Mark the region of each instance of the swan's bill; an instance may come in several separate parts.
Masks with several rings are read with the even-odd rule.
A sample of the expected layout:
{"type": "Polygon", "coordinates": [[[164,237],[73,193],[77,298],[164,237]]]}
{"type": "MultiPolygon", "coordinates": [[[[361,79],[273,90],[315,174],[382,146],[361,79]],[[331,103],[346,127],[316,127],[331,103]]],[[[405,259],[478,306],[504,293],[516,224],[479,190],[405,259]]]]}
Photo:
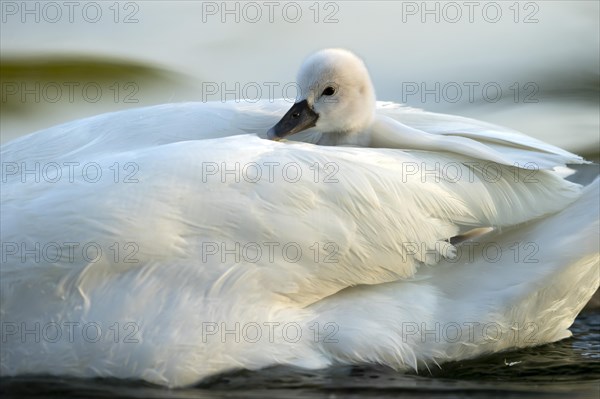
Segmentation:
{"type": "Polygon", "coordinates": [[[278,140],[286,136],[291,135],[315,126],[319,116],[309,105],[307,100],[303,100],[294,104],[276,125],[271,128],[267,133],[268,138],[272,140],[278,140]]]}

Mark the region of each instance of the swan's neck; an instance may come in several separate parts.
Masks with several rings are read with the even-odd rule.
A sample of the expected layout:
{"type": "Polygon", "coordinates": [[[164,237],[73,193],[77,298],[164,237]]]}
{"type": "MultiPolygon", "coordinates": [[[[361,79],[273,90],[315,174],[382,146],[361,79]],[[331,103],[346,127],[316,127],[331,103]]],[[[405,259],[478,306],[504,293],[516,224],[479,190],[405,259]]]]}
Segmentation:
{"type": "Polygon", "coordinates": [[[365,140],[365,137],[359,133],[347,132],[342,132],[338,133],[322,133],[321,137],[317,143],[318,145],[329,146],[363,146],[363,143],[367,143],[371,140],[365,140]]]}
{"type": "Polygon", "coordinates": [[[341,132],[336,132],[322,133],[317,143],[318,145],[331,146],[351,146],[370,147],[372,122],[367,127],[357,130],[341,132]]]}

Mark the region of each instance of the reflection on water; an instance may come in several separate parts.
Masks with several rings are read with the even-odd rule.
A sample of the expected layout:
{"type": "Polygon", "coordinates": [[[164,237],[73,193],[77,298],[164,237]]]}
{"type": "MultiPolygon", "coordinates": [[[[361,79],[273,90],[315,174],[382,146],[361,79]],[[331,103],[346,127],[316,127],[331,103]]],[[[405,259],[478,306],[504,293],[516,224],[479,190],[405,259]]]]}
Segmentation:
{"type": "Polygon", "coordinates": [[[140,382],[112,380],[78,380],[50,377],[28,377],[5,379],[0,383],[3,398],[14,397],[58,398],[81,397],[110,398],[114,397],[143,398],[201,398],[226,397],[271,398],[275,397],[298,398],[324,397],[328,398],[353,397],[391,398],[402,397],[428,398],[442,396],[446,398],[459,397],[548,397],[599,398],[600,389],[600,314],[588,312],[580,315],[571,328],[574,337],[559,342],[528,349],[497,354],[474,360],[444,364],[440,369],[432,369],[419,375],[398,373],[388,368],[376,367],[340,367],[317,371],[310,371],[279,367],[256,372],[242,371],[216,377],[193,388],[170,390],[140,382]]]}

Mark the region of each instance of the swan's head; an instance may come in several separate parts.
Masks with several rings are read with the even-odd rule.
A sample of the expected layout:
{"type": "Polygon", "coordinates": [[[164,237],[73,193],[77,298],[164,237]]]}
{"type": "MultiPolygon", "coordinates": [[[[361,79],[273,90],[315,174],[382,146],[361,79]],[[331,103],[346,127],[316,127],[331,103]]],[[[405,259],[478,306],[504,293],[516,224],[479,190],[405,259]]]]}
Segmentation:
{"type": "Polygon", "coordinates": [[[275,126],[268,131],[268,138],[277,140],[289,135],[314,127],[323,133],[351,133],[358,132],[369,126],[374,116],[375,108],[375,93],[367,69],[362,60],[349,51],[341,49],[326,49],[317,52],[308,57],[303,63],[297,77],[297,81],[299,93],[297,101],[275,126]]]}

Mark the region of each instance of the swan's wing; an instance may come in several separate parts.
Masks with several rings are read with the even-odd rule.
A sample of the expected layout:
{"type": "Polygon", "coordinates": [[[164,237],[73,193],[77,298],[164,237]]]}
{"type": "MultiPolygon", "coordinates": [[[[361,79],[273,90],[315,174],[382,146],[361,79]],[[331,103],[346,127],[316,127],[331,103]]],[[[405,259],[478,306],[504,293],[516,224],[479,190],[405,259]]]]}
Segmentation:
{"type": "Polygon", "coordinates": [[[500,180],[490,180],[479,167],[466,167],[467,158],[453,155],[383,149],[326,147],[297,143],[279,143],[243,135],[212,140],[180,141],[102,155],[79,153],[79,162],[96,162],[87,175],[76,167],[70,180],[68,166],[60,166],[64,177],[56,181],[9,175],[1,190],[3,257],[1,267],[0,311],[4,322],[46,324],[65,321],[96,322],[106,331],[112,326],[137,325],[136,345],[115,341],[109,334],[96,343],[87,341],[47,343],[21,340],[19,334],[9,336],[0,348],[3,374],[38,373],[132,377],[170,385],[190,384],[206,376],[236,367],[264,367],[277,362],[317,367],[327,364],[306,328],[301,341],[279,341],[257,344],[250,341],[233,342],[216,335],[207,343],[205,333],[206,322],[214,326],[259,323],[300,323],[313,317],[308,306],[349,287],[410,279],[420,265],[434,263],[451,256],[453,248],[446,240],[461,231],[462,226],[502,226],[518,223],[562,209],[579,196],[579,188],[549,173],[540,173],[535,184],[513,179],[512,168],[502,166],[500,180]],[[443,165],[454,168],[453,174],[430,172],[443,165]],[[427,174],[415,173],[414,167],[426,169],[427,174]]]}
{"type": "Polygon", "coordinates": [[[334,322],[330,338],[321,347],[327,357],[341,363],[370,362],[384,364],[398,369],[436,367],[438,363],[469,358],[512,348],[538,345],[563,339],[571,335],[568,329],[577,315],[597,289],[600,282],[598,206],[600,180],[585,188],[583,196],[563,211],[547,218],[500,233],[493,233],[460,249],[456,259],[420,269],[412,281],[402,281],[376,286],[353,287],[314,304],[311,308],[318,316],[310,322],[322,325],[334,322]]]}
{"type": "Polygon", "coordinates": [[[385,142],[380,145],[393,145],[406,148],[417,148],[441,151],[449,151],[509,165],[517,165],[523,168],[551,169],[560,165],[586,163],[581,157],[554,146],[507,128],[464,117],[427,112],[393,103],[380,103],[377,108],[377,114],[383,117],[383,122],[388,130],[383,132],[385,142]],[[396,123],[390,123],[385,117],[393,119],[396,123]],[[393,144],[390,140],[395,140],[398,144],[393,144]]]}
{"type": "MultiPolygon", "coordinates": [[[[453,252],[448,239],[472,227],[511,226],[560,210],[579,196],[580,187],[543,170],[530,180],[515,177],[516,168],[499,166],[491,172],[463,157],[426,152],[379,149],[322,147],[299,143],[276,143],[246,135],[213,140],[200,140],[170,143],[133,151],[124,151],[92,157],[92,161],[79,160],[85,167],[56,164],[62,171],[59,181],[38,180],[18,174],[8,176],[2,191],[3,221],[3,241],[35,246],[35,242],[99,242],[107,248],[113,243],[138,243],[139,263],[195,261],[205,252],[204,242],[233,244],[235,238],[268,242],[290,243],[289,252],[298,244],[305,256],[305,263],[270,270],[265,278],[280,286],[281,292],[309,302],[351,285],[381,283],[411,276],[419,263],[435,263],[453,252]],[[321,258],[335,251],[339,260],[326,267],[307,255],[316,251],[321,258]],[[56,228],[57,222],[70,228],[56,228]]],[[[61,266],[80,271],[90,263],[81,257],[61,266]]],[[[41,264],[17,262],[4,265],[3,270],[21,270],[41,264]]],[[[218,276],[224,271],[211,268],[218,276]]]]}
{"type": "Polygon", "coordinates": [[[3,162],[19,163],[34,159],[39,162],[75,161],[79,159],[90,158],[123,151],[133,151],[180,141],[210,139],[252,133],[266,137],[266,131],[274,124],[289,105],[285,100],[261,101],[256,103],[238,102],[182,103],[158,105],[103,114],[69,122],[33,133],[11,141],[2,146],[1,151],[3,162]]]}

